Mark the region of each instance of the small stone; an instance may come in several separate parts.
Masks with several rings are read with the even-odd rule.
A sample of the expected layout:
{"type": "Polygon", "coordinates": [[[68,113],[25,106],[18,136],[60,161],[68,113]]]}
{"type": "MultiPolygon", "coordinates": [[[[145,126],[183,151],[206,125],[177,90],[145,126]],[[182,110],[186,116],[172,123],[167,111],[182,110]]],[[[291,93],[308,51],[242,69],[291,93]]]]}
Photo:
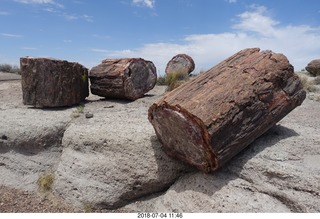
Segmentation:
{"type": "Polygon", "coordinates": [[[8,137],[6,135],[2,135],[1,138],[3,140],[8,140],[8,137]]]}
{"type": "Polygon", "coordinates": [[[92,118],[93,118],[93,114],[91,113],[86,113],[85,116],[87,119],[92,118]]]}

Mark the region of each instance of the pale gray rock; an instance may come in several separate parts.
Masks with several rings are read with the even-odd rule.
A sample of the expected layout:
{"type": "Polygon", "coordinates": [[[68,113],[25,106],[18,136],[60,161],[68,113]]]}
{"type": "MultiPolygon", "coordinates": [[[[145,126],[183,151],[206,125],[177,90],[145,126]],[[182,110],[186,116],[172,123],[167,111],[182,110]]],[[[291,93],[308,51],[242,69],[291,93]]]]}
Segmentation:
{"type": "Polygon", "coordinates": [[[0,129],[0,163],[4,164],[0,168],[0,184],[11,187],[32,191],[37,191],[37,181],[42,173],[54,169],[60,158],[62,149],[61,144],[63,134],[70,120],[70,109],[65,112],[61,111],[45,111],[29,108],[0,109],[0,116],[1,120],[0,129]]]}
{"type": "Polygon", "coordinates": [[[91,120],[80,118],[69,126],[64,135],[62,144],[64,149],[56,173],[54,188],[55,192],[71,203],[79,207],[88,205],[98,208],[106,208],[110,209],[122,206],[130,201],[152,193],[161,191],[168,188],[188,167],[183,164],[168,157],[163,151],[147,118],[147,107],[156,97],[151,95],[148,98],[136,100],[135,102],[117,101],[104,101],[89,103],[84,107],[95,115],[91,120]],[[108,108],[112,102],[113,108],[108,108]]]}

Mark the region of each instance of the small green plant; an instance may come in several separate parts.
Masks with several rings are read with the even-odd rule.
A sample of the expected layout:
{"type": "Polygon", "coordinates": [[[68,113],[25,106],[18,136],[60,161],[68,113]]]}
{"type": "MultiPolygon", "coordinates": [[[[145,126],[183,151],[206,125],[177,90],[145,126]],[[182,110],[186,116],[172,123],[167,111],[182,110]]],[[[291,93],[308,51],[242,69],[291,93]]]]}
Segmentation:
{"type": "Polygon", "coordinates": [[[48,173],[41,175],[38,180],[37,183],[40,191],[46,192],[51,191],[54,180],[54,175],[51,173],[48,173]]]}
{"type": "Polygon", "coordinates": [[[85,203],[83,209],[85,213],[89,213],[93,212],[93,209],[91,204],[89,203],[85,203]]]}
{"type": "Polygon", "coordinates": [[[80,117],[80,115],[84,113],[84,107],[86,107],[82,104],[80,105],[78,105],[75,110],[74,109],[71,115],[72,118],[76,118],[80,117]]]}
{"type": "Polygon", "coordinates": [[[166,82],[166,76],[159,76],[157,79],[157,85],[161,86],[166,85],[167,85],[166,82]]]}
{"type": "Polygon", "coordinates": [[[84,113],[84,105],[82,104],[76,107],[78,113],[84,113]]]}
{"type": "Polygon", "coordinates": [[[82,82],[85,83],[87,80],[87,75],[85,74],[84,73],[81,77],[82,82]]]}

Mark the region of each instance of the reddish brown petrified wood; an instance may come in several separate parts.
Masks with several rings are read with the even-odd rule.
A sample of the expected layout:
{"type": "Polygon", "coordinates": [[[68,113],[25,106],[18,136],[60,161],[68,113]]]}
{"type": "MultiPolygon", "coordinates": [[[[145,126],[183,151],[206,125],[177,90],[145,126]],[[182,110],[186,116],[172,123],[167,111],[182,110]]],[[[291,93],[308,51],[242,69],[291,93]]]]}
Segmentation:
{"type": "Polygon", "coordinates": [[[178,158],[189,163],[206,172],[215,170],[224,164],[274,125],[296,107],[301,105],[306,95],[299,78],[294,73],[293,67],[284,55],[272,53],[271,51],[260,52],[258,48],[244,49],[202,74],[187,82],[180,87],[157,100],[149,109],[149,120],[152,124],[159,139],[162,143],[165,151],[171,156],[178,158]]]}

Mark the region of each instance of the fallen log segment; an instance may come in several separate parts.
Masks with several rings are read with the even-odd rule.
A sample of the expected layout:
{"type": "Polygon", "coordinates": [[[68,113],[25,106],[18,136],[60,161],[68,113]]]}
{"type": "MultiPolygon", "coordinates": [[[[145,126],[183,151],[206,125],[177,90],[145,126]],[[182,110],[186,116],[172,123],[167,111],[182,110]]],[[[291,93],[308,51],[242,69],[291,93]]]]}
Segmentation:
{"type": "Polygon", "coordinates": [[[76,62],[69,62],[65,60],[60,60],[49,58],[42,58],[22,57],[20,60],[22,89],[23,93],[23,103],[26,105],[32,105],[39,108],[52,107],[57,107],[70,106],[78,104],[85,100],[85,98],[89,95],[88,74],[88,69],[76,62]]]}
{"type": "Polygon", "coordinates": [[[152,62],[139,58],[127,58],[123,59],[109,59],[103,60],[101,64],[92,68],[89,75],[91,86],[90,88],[92,93],[103,97],[110,98],[119,98],[124,99],[135,100],[144,96],[144,94],[153,89],[157,81],[157,77],[156,68],[152,62]]]}
{"type": "Polygon", "coordinates": [[[182,160],[205,172],[214,171],[223,165],[279,121],[297,106],[301,105],[306,96],[299,78],[294,73],[293,67],[284,55],[272,53],[271,51],[260,52],[259,48],[250,48],[239,52],[202,74],[187,82],[178,88],[159,99],[149,108],[148,117],[153,126],[158,137],[168,155],[182,160]]]}

